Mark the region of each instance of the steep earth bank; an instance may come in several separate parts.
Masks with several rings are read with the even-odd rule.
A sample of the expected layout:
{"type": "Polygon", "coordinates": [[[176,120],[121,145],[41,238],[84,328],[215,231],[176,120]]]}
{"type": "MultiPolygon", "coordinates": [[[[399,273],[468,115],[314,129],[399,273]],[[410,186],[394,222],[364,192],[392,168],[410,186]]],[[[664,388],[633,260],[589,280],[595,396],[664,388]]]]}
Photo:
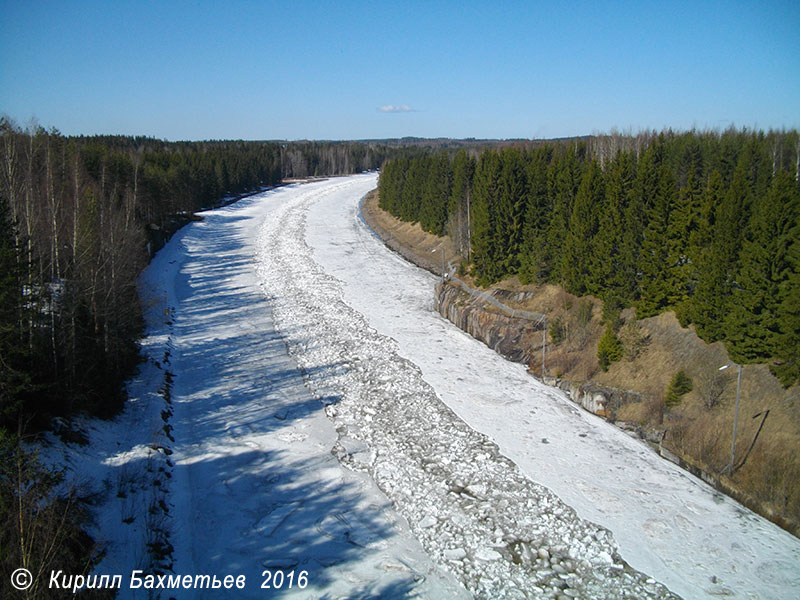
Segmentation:
{"type": "Polygon", "coordinates": [[[449,239],[426,234],[417,224],[403,223],[379,208],[376,191],[362,203],[362,218],[389,247],[420,266],[440,275],[444,271],[452,275],[436,287],[437,310],[445,317],[510,360],[527,364],[532,374],[569,393],[572,401],[648,441],[666,458],[677,463],[796,535],[800,534],[800,458],[791,450],[800,444],[800,388],[783,389],[765,365],[745,365],[743,371],[735,463],[740,466],[732,476],[720,473],[729,464],[736,389],[735,367],[721,372],[718,367],[731,363],[722,343],[706,344],[691,329],[682,328],[672,312],[639,321],[630,309],[623,311],[620,334],[625,356],[603,372],[598,365],[597,348],[602,331],[602,302],[592,297],[576,298],[555,285],[523,286],[515,279],[503,281],[483,291],[475,291],[469,276],[453,277],[453,267],[459,260],[449,239]],[[676,406],[666,407],[665,396],[671,378],[682,369],[692,378],[693,388],[676,406]]]}

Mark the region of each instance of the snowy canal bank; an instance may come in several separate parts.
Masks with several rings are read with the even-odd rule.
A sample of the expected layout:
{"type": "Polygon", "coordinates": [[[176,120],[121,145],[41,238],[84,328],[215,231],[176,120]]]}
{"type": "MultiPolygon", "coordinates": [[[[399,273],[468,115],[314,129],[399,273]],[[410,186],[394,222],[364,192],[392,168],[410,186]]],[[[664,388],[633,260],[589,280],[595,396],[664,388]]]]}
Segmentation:
{"type": "MultiPolygon", "coordinates": [[[[456,575],[469,591],[482,598],[549,598],[570,597],[599,598],[671,598],[666,589],[647,576],[627,568],[619,556],[609,532],[576,516],[575,512],[544,487],[531,481],[484,435],[469,427],[441,402],[417,365],[403,357],[397,343],[374,329],[342,296],[342,283],[316,263],[305,238],[306,210],[314,206],[341,206],[344,201],[362,196],[374,183],[374,177],[361,177],[302,187],[299,194],[267,217],[259,236],[259,272],[265,291],[282,290],[273,300],[275,319],[288,341],[290,351],[307,375],[309,388],[327,404],[326,411],[340,435],[333,452],[350,468],[370,474],[405,518],[429,555],[456,575]]],[[[369,269],[373,249],[340,236],[339,222],[322,209],[318,231],[343,253],[345,267],[354,271],[369,269]]],[[[408,321],[400,326],[414,327],[417,315],[398,305],[385,304],[389,317],[408,321]]],[[[406,282],[391,271],[393,255],[384,254],[390,261],[382,275],[402,291],[406,282]]],[[[422,335],[415,342],[426,347],[433,341],[422,335]]],[[[370,301],[382,304],[385,300],[374,294],[370,301]]],[[[432,348],[438,357],[445,349],[441,346],[432,348]]]]}
{"type": "Polygon", "coordinates": [[[331,194],[314,202],[299,203],[298,209],[306,212],[306,239],[321,270],[340,281],[343,302],[363,317],[371,328],[395,343],[398,354],[413,363],[441,400],[474,429],[490,437],[530,480],[544,485],[582,517],[611,530],[624,560],[686,598],[795,598],[800,587],[800,541],[656,455],[646,445],[596,417],[579,410],[557,390],[543,385],[528,375],[523,366],[510,363],[439,316],[433,309],[433,287],[436,277],[405,262],[381,245],[357,217],[358,194],[344,195],[331,194]]]}
{"type": "MultiPolygon", "coordinates": [[[[87,423],[91,447],[67,449],[75,480],[98,496],[96,536],[108,551],[97,572],[128,573],[133,569],[189,574],[246,575],[248,586],[228,597],[333,598],[666,598],[675,593],[687,598],[794,598],[800,583],[800,541],[718,494],[602,420],[577,410],[560,392],[544,386],[442,318],[433,309],[433,276],[403,261],[375,239],[356,216],[359,198],[376,185],[376,175],[369,174],[280,188],[204,214],[204,220],[185,227],[156,257],[142,278],[150,303],[144,351],[148,359],[129,386],[131,403],[114,423],[87,423]],[[307,586],[262,591],[263,572],[306,574],[307,586]]],[[[196,591],[169,590],[164,596],[203,597],[196,591]]]]}

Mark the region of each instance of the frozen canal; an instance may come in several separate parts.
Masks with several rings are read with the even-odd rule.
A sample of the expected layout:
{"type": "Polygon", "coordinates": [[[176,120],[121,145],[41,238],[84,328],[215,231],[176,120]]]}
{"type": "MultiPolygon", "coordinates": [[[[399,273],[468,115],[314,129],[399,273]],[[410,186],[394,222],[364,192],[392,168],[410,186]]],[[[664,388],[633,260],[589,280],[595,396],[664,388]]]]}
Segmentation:
{"type": "MultiPolygon", "coordinates": [[[[328,274],[316,283],[341,295],[341,301],[391,346],[391,350],[415,365],[437,396],[472,428],[489,436],[529,479],[545,486],[585,519],[611,530],[624,560],[686,598],[795,598],[800,587],[800,541],[654,454],[646,445],[600,419],[577,409],[559,391],[546,387],[529,376],[521,365],[510,363],[433,312],[434,276],[405,262],[386,248],[365,227],[356,214],[359,199],[377,183],[374,175],[364,175],[346,181],[312,185],[330,186],[330,192],[317,195],[310,186],[286,206],[285,230],[305,229],[305,239],[316,265],[298,263],[303,272],[296,276],[314,279],[318,270],[328,274]]],[[[292,244],[285,252],[306,254],[294,235],[275,238],[275,245],[292,244]]],[[[323,302],[316,309],[334,313],[323,302]]]]}
{"type": "MultiPolygon", "coordinates": [[[[204,214],[204,220],[187,226],[160,252],[141,279],[149,310],[144,364],[129,386],[131,403],[115,422],[87,422],[91,446],[63,448],[78,483],[98,496],[94,537],[107,548],[98,573],[128,573],[133,569],[183,574],[246,575],[247,587],[229,597],[396,598],[670,598],[795,598],[800,585],[800,542],[653,454],[646,446],[573,405],[433,312],[433,276],[401,260],[374,238],[357,217],[358,201],[377,184],[374,173],[276,189],[204,214]],[[282,574],[283,589],[261,590],[265,572],[282,574]]],[[[198,591],[170,590],[164,596],[203,597],[198,591]]]]}

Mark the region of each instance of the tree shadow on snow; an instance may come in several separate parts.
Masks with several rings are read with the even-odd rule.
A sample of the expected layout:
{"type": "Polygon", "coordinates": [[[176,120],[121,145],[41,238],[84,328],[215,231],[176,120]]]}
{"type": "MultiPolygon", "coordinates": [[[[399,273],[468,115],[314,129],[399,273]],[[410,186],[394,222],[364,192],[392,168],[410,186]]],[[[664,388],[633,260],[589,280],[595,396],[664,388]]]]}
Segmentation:
{"type": "Polygon", "coordinates": [[[188,469],[192,488],[193,504],[201,520],[195,523],[191,542],[195,568],[205,572],[243,574],[248,577],[247,596],[266,593],[259,588],[266,580],[262,572],[269,571],[273,577],[270,595],[277,597],[290,590],[276,589],[276,573],[281,571],[283,582],[293,570],[295,582],[304,570],[309,583],[308,591],[320,591],[334,582],[367,581],[360,590],[341,589],[347,597],[388,597],[370,590],[387,584],[397,592],[389,597],[400,597],[414,585],[413,574],[380,572],[381,561],[374,556],[392,543],[393,531],[385,511],[390,508],[389,502],[377,505],[366,495],[358,479],[332,474],[338,465],[331,455],[293,461],[290,450],[273,452],[253,452],[216,458],[176,467],[188,469]],[[364,565],[371,556],[373,563],[364,565]],[[207,485],[213,480],[218,485],[207,485]]]}
{"type": "MultiPolygon", "coordinates": [[[[322,405],[338,401],[338,397],[312,398],[294,361],[288,357],[284,338],[273,328],[269,302],[264,293],[242,284],[236,277],[253,268],[253,260],[231,228],[217,229],[219,223],[243,220],[231,211],[192,225],[197,228],[181,238],[190,250],[176,282],[177,307],[172,307],[165,325],[175,348],[162,366],[171,388],[168,397],[150,398],[148,402],[163,402],[156,412],[170,428],[157,452],[158,467],[154,470],[151,457],[131,452],[129,460],[108,469],[108,478],[122,508],[121,522],[144,529],[148,541],[154,537],[148,529],[157,525],[161,530],[164,569],[177,568],[181,574],[245,575],[248,589],[226,594],[230,597],[279,597],[289,589],[262,590],[263,572],[280,573],[283,581],[294,570],[295,585],[301,571],[306,571],[309,596],[365,598],[398,598],[410,596],[415,586],[414,573],[400,564],[387,565],[384,550],[395,543],[394,518],[389,501],[374,492],[368,477],[345,470],[330,452],[336,434],[324,417],[322,405]]],[[[317,367],[321,374],[335,373],[343,364],[335,362],[317,367]]],[[[152,439],[130,440],[131,445],[152,444],[152,439]]],[[[132,448],[119,448],[119,457],[132,448]]],[[[143,434],[154,429],[145,425],[143,434]]]]}

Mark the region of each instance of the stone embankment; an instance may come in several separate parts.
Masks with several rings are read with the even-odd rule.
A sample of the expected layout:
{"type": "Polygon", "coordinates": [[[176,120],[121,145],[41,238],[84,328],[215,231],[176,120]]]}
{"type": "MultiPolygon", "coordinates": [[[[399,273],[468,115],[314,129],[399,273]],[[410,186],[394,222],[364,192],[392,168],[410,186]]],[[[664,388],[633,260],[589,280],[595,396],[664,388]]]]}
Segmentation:
{"type": "Polygon", "coordinates": [[[439,313],[475,338],[483,342],[508,360],[529,364],[537,351],[541,352],[543,330],[545,325],[543,319],[534,320],[507,314],[489,300],[487,292],[472,295],[456,284],[457,279],[436,285],[436,307],[439,313]]]}

